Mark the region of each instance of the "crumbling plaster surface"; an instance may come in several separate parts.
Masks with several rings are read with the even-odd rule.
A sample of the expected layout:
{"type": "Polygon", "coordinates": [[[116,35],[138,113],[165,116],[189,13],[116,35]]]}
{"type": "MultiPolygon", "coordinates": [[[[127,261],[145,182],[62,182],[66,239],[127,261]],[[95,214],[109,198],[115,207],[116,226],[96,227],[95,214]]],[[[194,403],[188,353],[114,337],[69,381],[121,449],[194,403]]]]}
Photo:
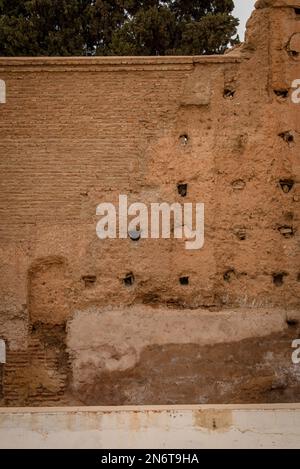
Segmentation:
{"type": "MultiPolygon", "coordinates": [[[[124,345],[129,348],[135,348],[138,355],[144,347],[152,343],[159,345],[174,343],[190,343],[204,345],[237,342],[250,337],[261,337],[281,331],[288,327],[286,323],[287,315],[281,310],[271,309],[259,310],[251,309],[246,310],[240,309],[224,311],[191,310],[185,309],[183,317],[182,310],[175,310],[142,306],[135,306],[130,308],[124,308],[100,310],[94,308],[75,312],[74,317],[69,323],[68,338],[68,349],[77,351],[93,349],[107,345],[122,349],[124,345]]],[[[297,315],[300,320],[300,311],[297,315]]],[[[105,365],[109,368],[109,364],[105,365]]]]}
{"type": "Polygon", "coordinates": [[[197,344],[201,346],[214,344],[238,342],[244,339],[254,337],[261,337],[280,332],[287,328],[286,321],[286,314],[275,310],[234,310],[216,312],[184,310],[184,317],[181,310],[175,310],[138,306],[130,308],[109,309],[102,311],[91,309],[76,312],[73,319],[69,325],[67,344],[73,358],[73,375],[75,382],[79,381],[84,382],[85,370],[91,373],[86,365],[93,361],[96,370],[111,371],[123,371],[136,365],[144,348],[152,344],[159,346],[170,344],[197,344]]]}
{"type": "Polygon", "coordinates": [[[227,311],[187,310],[182,311],[141,306],[125,308],[99,310],[92,308],[82,311],[77,311],[68,326],[67,344],[72,364],[72,389],[75,397],[90,405],[95,405],[100,394],[103,404],[163,404],[167,402],[184,403],[188,395],[189,403],[287,401],[296,400],[299,392],[300,369],[291,362],[291,341],[296,328],[287,326],[299,321],[299,311],[286,313],[279,310],[231,309],[227,311]]]}
{"type": "Polygon", "coordinates": [[[299,367],[291,362],[291,343],[299,334],[300,289],[299,212],[300,190],[299,182],[300,108],[291,101],[292,82],[300,77],[299,46],[300,23],[298,13],[299,1],[259,1],[247,25],[246,42],[224,56],[202,57],[92,58],[0,58],[0,78],[6,83],[6,103],[0,105],[1,190],[0,195],[0,293],[1,297],[0,336],[7,344],[7,362],[1,369],[0,393],[3,405],[114,404],[299,401],[299,367]],[[205,206],[205,244],[203,249],[194,252],[185,250],[185,240],[99,240],[96,236],[96,206],[103,201],[117,203],[120,194],[127,194],[129,202],[203,202],[205,206]],[[188,184],[188,195],[183,199],[177,191],[178,182],[188,184]],[[123,282],[130,272],[135,281],[129,286],[123,282]],[[189,285],[180,285],[179,278],[189,277],[189,285]]]}

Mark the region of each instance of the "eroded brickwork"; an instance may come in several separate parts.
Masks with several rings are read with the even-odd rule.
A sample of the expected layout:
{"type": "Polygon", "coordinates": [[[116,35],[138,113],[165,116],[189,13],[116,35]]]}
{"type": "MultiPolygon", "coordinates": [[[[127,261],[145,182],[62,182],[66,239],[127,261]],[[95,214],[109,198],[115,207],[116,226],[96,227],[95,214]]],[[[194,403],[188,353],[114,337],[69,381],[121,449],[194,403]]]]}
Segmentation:
{"type": "Polygon", "coordinates": [[[300,313],[299,187],[300,106],[292,102],[292,82],[300,77],[300,1],[257,1],[256,9],[249,21],[245,44],[220,57],[91,58],[0,59],[0,79],[6,83],[6,104],[0,104],[1,189],[0,193],[1,237],[0,291],[1,297],[0,335],[7,343],[7,363],[3,367],[2,403],[6,405],[111,404],[298,401],[300,368],[291,362],[291,341],[298,337],[300,313]],[[200,251],[185,250],[185,240],[99,240],[96,235],[96,206],[103,201],[117,204],[119,194],[127,194],[130,202],[203,202],[205,206],[205,246],[200,251]]]}

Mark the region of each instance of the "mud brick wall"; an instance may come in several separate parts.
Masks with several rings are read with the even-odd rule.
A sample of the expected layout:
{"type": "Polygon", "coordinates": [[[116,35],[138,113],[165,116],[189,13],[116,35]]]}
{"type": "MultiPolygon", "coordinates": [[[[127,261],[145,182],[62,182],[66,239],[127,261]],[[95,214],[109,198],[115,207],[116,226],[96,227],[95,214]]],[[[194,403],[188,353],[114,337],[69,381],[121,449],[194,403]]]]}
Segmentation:
{"type": "Polygon", "coordinates": [[[7,362],[2,369],[2,405],[103,404],[174,404],[179,403],[297,401],[300,396],[300,369],[291,363],[291,341],[299,336],[300,302],[300,159],[300,106],[292,102],[292,82],[300,77],[300,0],[258,1],[248,25],[246,42],[223,56],[202,57],[95,58],[0,58],[0,79],[6,83],[6,103],[0,104],[0,164],[1,180],[0,203],[0,337],[7,343],[7,362]],[[119,194],[127,194],[130,202],[203,202],[205,206],[205,246],[200,251],[185,250],[185,240],[99,240],[96,235],[96,206],[103,201],[117,203],[119,194]],[[178,191],[178,184],[188,185],[185,198],[178,191]],[[124,281],[129,274],[133,282],[124,281]]]}

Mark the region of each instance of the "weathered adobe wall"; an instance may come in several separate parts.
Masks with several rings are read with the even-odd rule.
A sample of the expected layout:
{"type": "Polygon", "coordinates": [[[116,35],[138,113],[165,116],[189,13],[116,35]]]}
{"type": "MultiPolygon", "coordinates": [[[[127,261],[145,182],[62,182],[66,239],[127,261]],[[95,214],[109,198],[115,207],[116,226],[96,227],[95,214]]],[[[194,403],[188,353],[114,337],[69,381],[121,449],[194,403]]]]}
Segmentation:
{"type": "Polygon", "coordinates": [[[91,404],[96,405],[299,401],[300,369],[291,363],[291,341],[298,337],[300,313],[299,187],[300,107],[291,102],[291,83],[300,76],[300,0],[271,2],[260,1],[248,24],[246,43],[225,56],[216,57],[140,58],[0,59],[0,78],[6,82],[8,102],[0,107],[1,190],[0,194],[1,236],[0,290],[1,294],[0,338],[5,339],[8,351],[6,365],[0,370],[3,405],[91,404]],[[101,202],[117,202],[119,194],[128,194],[130,202],[205,202],[205,247],[198,251],[186,251],[183,240],[99,240],[96,236],[96,206],[101,202]],[[188,194],[184,199],[177,192],[177,183],[188,183],[188,194]],[[135,279],[131,286],[123,281],[131,272],[135,279]],[[189,285],[180,285],[180,277],[189,277],[189,285]]]}

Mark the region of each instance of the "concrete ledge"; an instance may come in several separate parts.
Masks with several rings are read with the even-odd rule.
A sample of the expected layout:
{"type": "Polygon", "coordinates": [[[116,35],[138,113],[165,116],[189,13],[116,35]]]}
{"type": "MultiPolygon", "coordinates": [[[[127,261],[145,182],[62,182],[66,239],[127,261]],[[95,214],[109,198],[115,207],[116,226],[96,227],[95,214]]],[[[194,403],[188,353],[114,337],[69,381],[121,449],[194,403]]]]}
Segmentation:
{"type": "Polygon", "coordinates": [[[0,448],[94,448],[98,449],[129,448],[169,448],[290,448],[300,448],[300,404],[287,405],[223,405],[184,406],[107,407],[45,408],[0,408],[0,448]]]}

